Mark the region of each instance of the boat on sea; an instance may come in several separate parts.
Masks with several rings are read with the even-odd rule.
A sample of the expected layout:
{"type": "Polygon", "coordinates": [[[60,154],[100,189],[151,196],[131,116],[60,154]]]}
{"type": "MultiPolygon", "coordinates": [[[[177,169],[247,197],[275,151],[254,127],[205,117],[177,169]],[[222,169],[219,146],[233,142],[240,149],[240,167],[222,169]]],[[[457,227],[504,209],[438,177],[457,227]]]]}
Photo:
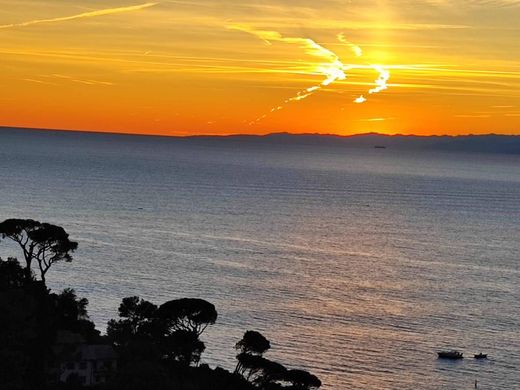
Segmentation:
{"type": "Polygon", "coordinates": [[[474,357],[476,359],[487,359],[487,354],[479,353],[480,354],[475,354],[474,357]]]}
{"type": "Polygon", "coordinates": [[[443,359],[450,359],[454,360],[459,359],[463,359],[463,353],[455,350],[450,350],[452,351],[442,351],[438,352],[438,358],[443,359]]]}

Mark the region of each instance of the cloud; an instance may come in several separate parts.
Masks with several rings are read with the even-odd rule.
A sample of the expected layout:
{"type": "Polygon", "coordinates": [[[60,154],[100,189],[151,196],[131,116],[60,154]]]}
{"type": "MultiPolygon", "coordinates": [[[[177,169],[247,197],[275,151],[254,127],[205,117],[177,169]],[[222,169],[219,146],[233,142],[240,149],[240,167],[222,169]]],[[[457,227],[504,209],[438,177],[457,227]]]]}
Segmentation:
{"type": "Polygon", "coordinates": [[[338,35],[337,33],[337,38],[340,42],[344,43],[349,46],[356,56],[361,57],[363,54],[362,48],[346,39],[344,33],[339,33],[338,35]]]}
{"type": "Polygon", "coordinates": [[[490,116],[491,115],[481,114],[462,114],[458,115],[455,115],[455,117],[462,118],[489,118],[490,116]]]}
{"type": "Polygon", "coordinates": [[[375,118],[371,118],[359,119],[359,121],[373,122],[377,122],[391,120],[396,119],[393,117],[377,117],[375,118]]]}
{"type": "MultiPolygon", "coordinates": [[[[242,31],[253,35],[262,40],[268,45],[272,45],[275,41],[298,45],[304,49],[306,53],[322,60],[320,64],[314,67],[309,73],[316,73],[321,74],[326,77],[321,83],[307,88],[298,92],[295,96],[288,98],[281,104],[271,109],[268,113],[272,113],[281,110],[289,102],[302,100],[310,96],[319,90],[339,80],[343,80],[347,78],[346,71],[353,69],[375,69],[378,73],[378,77],[375,81],[375,87],[368,91],[369,94],[375,94],[387,89],[388,85],[387,83],[390,78],[390,71],[381,65],[360,65],[344,64],[336,54],[330,50],[320,45],[310,38],[294,37],[287,37],[275,31],[265,30],[258,30],[243,24],[231,24],[227,26],[230,29],[242,31]]],[[[337,34],[337,39],[343,43],[347,44],[354,52],[359,57],[363,55],[362,49],[357,45],[348,41],[343,33],[337,34]]],[[[265,114],[250,122],[250,126],[266,118],[268,114],[265,114]]],[[[362,95],[353,101],[359,104],[364,103],[367,99],[362,95]]]]}
{"type": "Polygon", "coordinates": [[[140,10],[151,7],[152,7],[160,3],[155,2],[150,2],[139,5],[122,7],[105,9],[97,10],[69,16],[45,19],[40,19],[17,23],[2,25],[0,25],[0,29],[6,29],[20,27],[25,27],[38,24],[51,23],[67,21],[86,18],[129,12],[140,10]]]}
{"type": "Polygon", "coordinates": [[[379,76],[375,81],[376,87],[369,90],[369,94],[378,93],[388,88],[387,83],[390,77],[390,72],[379,65],[372,65],[373,69],[375,69],[378,73],[379,71],[379,76]]]}
{"type": "MultiPolygon", "coordinates": [[[[390,77],[390,72],[381,65],[371,65],[370,67],[377,71],[379,74],[378,78],[375,81],[376,86],[368,91],[369,95],[370,94],[378,93],[389,88],[387,83],[390,77]]],[[[367,99],[362,95],[354,100],[354,103],[364,103],[367,99]]]]}
{"type": "MultiPolygon", "coordinates": [[[[270,45],[275,41],[298,45],[304,49],[306,53],[322,60],[320,64],[315,67],[313,71],[326,77],[320,84],[309,87],[299,92],[294,96],[285,100],[282,105],[272,108],[269,112],[274,112],[282,109],[284,104],[294,101],[302,100],[313,94],[321,88],[329,85],[338,80],[343,80],[347,77],[344,71],[348,67],[341,62],[338,56],[333,52],[317,43],[311,39],[298,37],[286,37],[276,31],[258,30],[246,25],[238,24],[230,24],[228,28],[245,32],[251,34],[264,41],[266,44],[270,45]]],[[[265,118],[265,114],[250,123],[253,124],[265,118]]]]}
{"type": "Polygon", "coordinates": [[[96,85],[109,86],[114,85],[112,82],[95,80],[89,79],[81,79],[72,77],[67,75],[57,74],[54,74],[50,75],[45,75],[41,77],[60,79],[67,80],[73,82],[88,85],[96,85]]]}
{"type": "Polygon", "coordinates": [[[270,45],[275,41],[283,42],[291,44],[296,44],[303,48],[307,54],[317,57],[325,61],[315,69],[319,73],[324,74],[327,78],[323,81],[322,85],[326,86],[338,79],[343,79],[347,77],[343,71],[345,66],[339,59],[339,57],[333,52],[320,45],[311,39],[307,38],[293,37],[286,37],[275,31],[257,30],[246,25],[236,24],[230,24],[228,28],[249,33],[263,40],[266,44],[270,45]]]}
{"type": "Polygon", "coordinates": [[[34,79],[28,78],[24,78],[23,81],[25,81],[40,84],[52,85],[56,85],[57,84],[45,81],[34,79]]]}

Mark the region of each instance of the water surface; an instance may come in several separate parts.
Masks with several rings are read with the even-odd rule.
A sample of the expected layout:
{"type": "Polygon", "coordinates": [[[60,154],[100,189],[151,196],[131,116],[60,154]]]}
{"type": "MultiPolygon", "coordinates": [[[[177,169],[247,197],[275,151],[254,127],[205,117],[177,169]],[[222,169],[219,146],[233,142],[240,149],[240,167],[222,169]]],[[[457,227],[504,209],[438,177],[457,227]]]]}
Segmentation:
{"type": "MultiPolygon", "coordinates": [[[[482,389],[516,388],[520,382],[520,223],[520,157],[509,155],[435,152],[325,146],[269,145],[247,141],[190,139],[0,130],[0,218],[33,218],[62,225],[80,245],[72,264],[57,264],[47,275],[52,288],[72,287],[90,300],[89,315],[103,331],[109,318],[115,317],[122,296],[138,295],[159,304],[167,300],[187,296],[207,299],[217,306],[219,320],[204,336],[207,346],[203,361],[231,369],[234,365],[234,345],[246,329],[261,330],[272,342],[271,358],[313,372],[323,380],[323,389],[471,389],[477,378],[482,389]],[[442,362],[436,359],[436,350],[457,347],[469,356],[481,350],[489,354],[491,361],[442,362]]],[[[2,243],[0,254],[5,257],[14,251],[2,243]]]]}

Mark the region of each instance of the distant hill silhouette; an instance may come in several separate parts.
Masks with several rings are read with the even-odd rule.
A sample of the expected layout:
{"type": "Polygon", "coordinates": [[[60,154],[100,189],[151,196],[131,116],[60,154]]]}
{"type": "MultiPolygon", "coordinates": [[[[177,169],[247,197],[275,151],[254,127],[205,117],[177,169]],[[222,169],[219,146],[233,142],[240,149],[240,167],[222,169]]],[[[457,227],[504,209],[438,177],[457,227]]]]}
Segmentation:
{"type": "Polygon", "coordinates": [[[236,144],[252,144],[270,146],[278,145],[283,146],[297,145],[302,146],[351,147],[356,148],[376,148],[396,150],[427,150],[438,151],[513,154],[520,154],[520,135],[502,135],[496,134],[478,135],[446,136],[387,135],[372,133],[344,136],[329,134],[309,134],[275,133],[264,135],[232,135],[228,136],[200,135],[183,137],[173,136],[159,136],[124,134],[87,132],[41,129],[33,129],[0,127],[0,138],[4,136],[22,136],[29,133],[35,136],[54,136],[75,138],[79,136],[88,137],[93,140],[99,137],[108,137],[113,140],[117,137],[122,137],[128,140],[137,140],[145,138],[161,138],[208,145],[217,143],[236,144]]]}
{"type": "Polygon", "coordinates": [[[239,135],[223,137],[204,136],[190,137],[199,139],[214,140],[218,138],[246,142],[256,142],[270,144],[287,144],[317,146],[315,145],[363,148],[380,148],[408,150],[429,150],[512,154],[520,154],[520,136],[512,135],[498,135],[494,134],[482,135],[445,136],[387,135],[372,133],[348,136],[313,134],[274,133],[263,136],[239,135]]]}

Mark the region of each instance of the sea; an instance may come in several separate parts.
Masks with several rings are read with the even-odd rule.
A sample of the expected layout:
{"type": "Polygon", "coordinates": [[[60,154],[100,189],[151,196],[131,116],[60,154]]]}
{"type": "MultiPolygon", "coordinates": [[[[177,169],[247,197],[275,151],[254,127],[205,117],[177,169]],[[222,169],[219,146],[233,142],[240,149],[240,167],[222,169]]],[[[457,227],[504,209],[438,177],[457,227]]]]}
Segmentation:
{"type": "MultiPolygon", "coordinates": [[[[54,264],[46,278],[54,291],[70,287],[89,300],[89,315],[103,333],[108,320],[116,317],[121,298],[136,295],[157,304],[183,297],[203,298],[216,305],[219,320],[201,336],[206,345],[202,362],[232,370],[236,363],[234,346],[246,330],[260,330],[273,346],[266,356],[291,368],[307,369],[323,381],[322,389],[475,389],[475,380],[479,389],[520,389],[520,155],[467,153],[337,145],[261,142],[256,138],[177,138],[50,131],[0,129],[0,218],[31,218],[63,226],[79,244],[72,263],[54,264]],[[437,351],[456,348],[466,354],[462,361],[437,360],[437,351]],[[489,360],[472,359],[479,352],[488,353],[489,360]]],[[[21,256],[17,248],[1,241],[0,256],[21,256]]]]}

